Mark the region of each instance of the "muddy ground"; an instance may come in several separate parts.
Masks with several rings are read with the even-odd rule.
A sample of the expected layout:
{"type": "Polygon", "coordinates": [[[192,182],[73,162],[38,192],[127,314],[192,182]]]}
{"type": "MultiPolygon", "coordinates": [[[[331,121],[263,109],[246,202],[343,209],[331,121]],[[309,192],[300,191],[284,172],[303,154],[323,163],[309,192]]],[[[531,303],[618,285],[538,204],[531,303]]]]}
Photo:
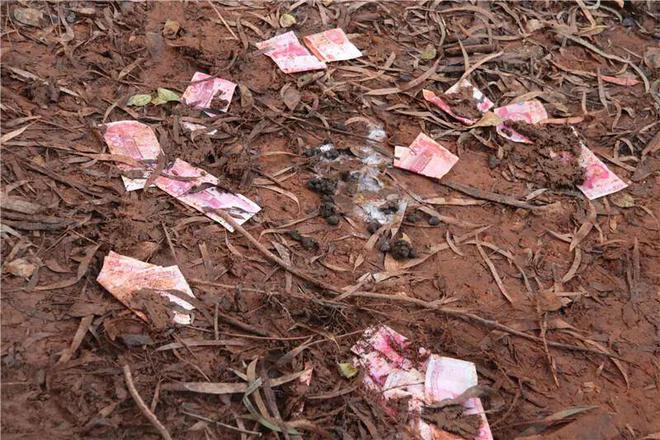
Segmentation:
{"type": "Polygon", "coordinates": [[[138,409],[127,388],[122,366],[129,365],[137,391],[174,438],[283,438],[281,424],[301,430],[303,438],[396,438],[405,432],[405,421],[386,415],[356,377],[343,378],[336,365],[352,360],[350,348],[368,326],[384,323],[434,352],[474,362],[487,392],[483,399],[494,438],[609,439],[659,438],[660,426],[658,339],[660,335],[658,248],[659,181],[657,3],[601,2],[373,2],[301,1],[293,3],[225,2],[2,2],[2,438],[158,438],[158,433],[138,409]],[[444,91],[481,58],[500,52],[471,73],[470,80],[500,106],[520,96],[541,99],[552,118],[573,124],[608,167],[630,184],[624,191],[590,202],[574,187],[546,187],[523,160],[515,160],[490,128],[465,128],[420,98],[422,87],[444,91]],[[137,119],[155,127],[167,158],[179,157],[207,170],[264,208],[244,226],[265,247],[288,257],[292,265],[339,289],[354,286],[355,295],[341,298],[285,272],[239,233],[232,233],[154,188],[127,194],[97,128],[102,122],[137,119]],[[166,266],[178,264],[211,319],[200,314],[192,326],[160,329],[141,321],[94,281],[109,250],[166,266]],[[319,73],[284,75],[254,44],[282,32],[283,14],[293,15],[298,36],[341,26],[365,56],[333,65],[319,73]],[[195,71],[203,71],[241,84],[228,112],[211,118],[175,103],[127,108],[128,97],[163,87],[182,93],[195,71]],[[171,384],[182,382],[241,382],[240,374],[275,377],[313,368],[309,386],[299,381],[261,389],[257,410],[280,422],[268,428],[253,419],[240,394],[218,395],[181,391],[171,384]],[[440,182],[389,167],[394,145],[409,145],[422,130],[461,158],[440,182]],[[365,243],[377,228],[359,215],[356,204],[387,197],[410,200],[400,230],[412,243],[365,243]],[[349,173],[361,165],[356,155],[367,144],[388,159],[375,170],[382,187],[374,194],[351,186],[349,173]],[[178,124],[187,118],[219,129],[212,137],[180,133],[178,124]],[[330,201],[308,182],[322,173],[340,183],[330,201]],[[395,270],[412,257],[422,257],[449,240],[451,244],[409,270],[395,270]],[[387,133],[384,142],[370,142],[367,119],[387,133]],[[483,199],[486,192],[514,197],[524,207],[483,199]],[[636,85],[619,85],[602,79],[603,75],[635,78],[636,85]],[[479,244],[512,301],[506,299],[475,242],[479,244]],[[340,153],[327,155],[307,151],[331,143],[340,153]],[[384,258],[393,248],[403,253],[400,261],[384,258]],[[420,307],[414,298],[446,309],[420,307]],[[408,87],[437,63],[435,72],[408,87]],[[394,87],[404,89],[398,93],[371,92],[394,87]],[[190,342],[213,341],[215,345],[195,347],[190,342]],[[561,342],[574,348],[560,348],[543,342],[561,342]],[[541,338],[529,341],[514,331],[541,338]],[[178,341],[174,349],[156,349],[178,341]]]}

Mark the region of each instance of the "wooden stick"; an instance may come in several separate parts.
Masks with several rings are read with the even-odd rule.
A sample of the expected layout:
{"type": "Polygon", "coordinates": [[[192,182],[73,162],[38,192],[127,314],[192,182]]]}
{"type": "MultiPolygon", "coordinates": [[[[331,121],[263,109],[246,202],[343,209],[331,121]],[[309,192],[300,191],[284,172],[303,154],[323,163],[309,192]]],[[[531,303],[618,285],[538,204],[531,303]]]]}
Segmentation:
{"type": "MultiPolygon", "coordinates": [[[[367,292],[355,292],[350,296],[353,298],[359,297],[412,303],[427,309],[432,309],[448,316],[469,322],[476,322],[486,327],[502,331],[506,333],[536,342],[544,343],[543,339],[512,328],[495,321],[487,319],[472,313],[463,311],[457,309],[442,307],[426,301],[416,298],[397,295],[382,294],[367,292]]],[[[626,360],[614,354],[589,348],[551,341],[547,341],[547,345],[558,348],[595,354],[621,360],[626,360]]]]}
{"type": "Polygon", "coordinates": [[[267,258],[280,266],[287,271],[312,284],[323,289],[335,294],[340,295],[344,293],[333,286],[315,278],[299,269],[294,267],[272,253],[262,245],[259,241],[240,225],[228,214],[224,211],[219,209],[213,212],[221,217],[238,232],[246,238],[267,258]]]}
{"type": "Polygon", "coordinates": [[[134,385],[130,368],[126,363],[123,368],[125,379],[129,392],[140,410],[149,421],[159,432],[164,440],[173,440],[170,434],[163,424],[159,421],[155,415],[146,405],[134,385]]]}
{"type": "Polygon", "coordinates": [[[521,208],[533,210],[542,208],[542,206],[537,206],[526,203],[510,196],[490,192],[459,183],[444,180],[439,182],[450,188],[479,199],[486,200],[512,206],[519,208],[521,208]]]}
{"type": "Polygon", "coordinates": [[[213,9],[218,16],[225,27],[229,32],[232,36],[234,40],[239,40],[239,39],[230,27],[220,12],[216,7],[211,0],[206,0],[213,9]]]}

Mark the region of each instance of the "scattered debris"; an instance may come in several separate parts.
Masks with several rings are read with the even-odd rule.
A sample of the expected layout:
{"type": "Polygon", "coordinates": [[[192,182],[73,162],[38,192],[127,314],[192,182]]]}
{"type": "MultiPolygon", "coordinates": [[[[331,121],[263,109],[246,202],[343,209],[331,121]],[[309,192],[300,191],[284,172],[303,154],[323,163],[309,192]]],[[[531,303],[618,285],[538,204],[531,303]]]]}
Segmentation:
{"type": "Polygon", "coordinates": [[[357,355],[355,362],[367,371],[363,380],[366,387],[382,396],[382,404],[388,413],[395,415],[400,411],[407,412],[408,423],[422,439],[443,438],[442,435],[457,434],[463,438],[473,438],[479,440],[493,439],[481,401],[478,397],[471,397],[458,404],[463,408],[462,413],[443,418],[446,422],[441,425],[437,423],[444,412],[444,408],[433,408],[449,399],[456,399],[478,384],[476,368],[473,363],[432,354],[423,348],[416,352],[412,351],[411,345],[407,338],[386,326],[367,328],[362,339],[350,349],[357,355]],[[468,431],[465,437],[464,424],[472,425],[471,415],[477,415],[479,419],[475,432],[468,431]],[[407,410],[393,402],[398,400],[407,401],[407,410]]]}
{"type": "Polygon", "coordinates": [[[200,2],[3,2],[0,227],[2,251],[2,355],[4,431],[22,438],[71,433],[89,438],[186,438],[420,438],[451,439],[498,438],[652,438],[656,430],[650,417],[660,406],[652,397],[657,319],[653,314],[660,160],[657,23],[651,2],[522,2],[245,2],[208,0],[200,2]],[[351,361],[350,347],[365,349],[351,361]]]}

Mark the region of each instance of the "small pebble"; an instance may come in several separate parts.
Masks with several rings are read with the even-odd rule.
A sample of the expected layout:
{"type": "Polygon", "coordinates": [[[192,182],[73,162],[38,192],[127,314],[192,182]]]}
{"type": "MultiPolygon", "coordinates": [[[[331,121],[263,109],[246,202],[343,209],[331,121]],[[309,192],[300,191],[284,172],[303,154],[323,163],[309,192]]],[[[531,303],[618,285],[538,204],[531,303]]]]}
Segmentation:
{"type": "Polygon", "coordinates": [[[326,222],[330,225],[335,226],[339,224],[340,220],[339,216],[335,215],[332,215],[326,218],[326,222]]]}
{"type": "Polygon", "coordinates": [[[398,240],[391,244],[389,252],[392,257],[397,260],[403,260],[407,259],[412,258],[417,255],[413,249],[411,244],[404,240],[398,240]]]}
{"type": "Polygon", "coordinates": [[[335,216],[338,212],[336,205],[333,202],[329,201],[326,201],[322,202],[319,208],[319,215],[324,218],[329,218],[327,217],[335,216]]]}
{"type": "Polygon", "coordinates": [[[333,160],[339,157],[340,153],[339,151],[335,149],[331,149],[323,153],[323,155],[326,159],[333,160]]]}
{"type": "Polygon", "coordinates": [[[314,250],[319,248],[319,245],[317,241],[311,238],[307,237],[303,237],[300,241],[301,245],[304,249],[309,251],[314,250]]]}
{"type": "Polygon", "coordinates": [[[490,155],[488,161],[488,165],[490,169],[494,169],[494,168],[498,167],[501,162],[495,155],[490,155]]]}
{"type": "Polygon", "coordinates": [[[301,241],[303,238],[300,233],[296,230],[292,230],[294,231],[288,231],[288,233],[289,237],[295,241],[301,241]]]}
{"type": "Polygon", "coordinates": [[[373,234],[381,227],[380,223],[379,223],[375,221],[368,223],[367,230],[370,234],[373,234]]]}
{"type": "Polygon", "coordinates": [[[416,211],[414,212],[412,212],[407,214],[406,213],[405,220],[410,223],[415,223],[420,220],[420,216],[416,211]]]}
{"type": "Polygon", "coordinates": [[[440,220],[437,216],[430,216],[428,220],[428,224],[432,226],[436,226],[440,224],[441,223],[440,220]]]}
{"type": "Polygon", "coordinates": [[[332,180],[326,178],[320,177],[322,178],[314,178],[309,180],[307,185],[309,189],[317,193],[325,195],[330,195],[335,193],[336,187],[336,182],[332,180]]]}
{"type": "Polygon", "coordinates": [[[380,207],[379,206],[379,210],[385,214],[392,214],[397,212],[399,208],[399,204],[395,201],[388,201],[387,203],[380,207]]]}
{"type": "Polygon", "coordinates": [[[391,248],[390,244],[388,240],[384,238],[381,238],[378,243],[378,249],[382,252],[388,252],[391,248]]]}

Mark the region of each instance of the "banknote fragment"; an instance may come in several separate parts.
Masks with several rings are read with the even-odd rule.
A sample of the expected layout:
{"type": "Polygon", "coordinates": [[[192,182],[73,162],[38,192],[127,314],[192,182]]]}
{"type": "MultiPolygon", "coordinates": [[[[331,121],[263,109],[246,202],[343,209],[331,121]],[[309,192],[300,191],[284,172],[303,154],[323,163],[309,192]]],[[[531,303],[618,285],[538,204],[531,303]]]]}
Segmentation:
{"type": "Polygon", "coordinates": [[[426,176],[439,179],[447,173],[455,164],[459,158],[424,133],[420,133],[409,147],[395,146],[394,161],[394,166],[403,169],[426,176]]]}
{"type": "Polygon", "coordinates": [[[340,28],[336,28],[330,30],[303,37],[303,41],[311,51],[320,61],[325,62],[342,61],[357,58],[362,56],[361,51],[349,40],[344,31],[340,28]]]}
{"type": "Polygon", "coordinates": [[[218,187],[218,179],[205,171],[177,158],[171,165],[164,170],[159,177],[155,179],[155,186],[187,205],[192,207],[221,224],[232,233],[233,229],[224,219],[215,212],[222,210],[229,214],[239,224],[243,224],[261,209],[258,205],[242,195],[224,191],[218,187]]]}
{"type": "Polygon", "coordinates": [[[108,123],[101,127],[105,130],[103,136],[111,154],[126,156],[136,161],[138,165],[134,166],[124,163],[116,164],[122,173],[121,177],[127,191],[142,189],[161,152],[161,147],[152,128],[140,122],[127,120],[108,123]]]}
{"type": "MultiPolygon", "coordinates": [[[[354,363],[365,370],[363,383],[369,390],[380,394],[382,398],[380,404],[388,414],[395,416],[403,409],[393,402],[402,399],[408,400],[407,412],[410,425],[423,440],[443,439],[456,440],[461,438],[443,430],[434,424],[428,422],[421,416],[427,412],[434,411],[430,406],[446,399],[454,399],[479,382],[474,363],[433,354],[421,347],[417,353],[411,351],[408,339],[387,326],[367,328],[362,338],[351,349],[355,356],[354,363]]],[[[481,421],[475,440],[493,440],[481,401],[477,396],[466,400],[463,406],[466,415],[478,414],[481,421]]]]}
{"type": "Polygon", "coordinates": [[[309,52],[299,41],[294,32],[291,31],[262,42],[257,43],[257,47],[263,51],[265,55],[271,58],[284,73],[293,73],[324,69],[326,65],[309,52]]]}
{"type": "Polygon", "coordinates": [[[230,81],[212,76],[201,72],[196,72],[192,77],[191,82],[182,95],[182,101],[187,105],[200,109],[207,109],[226,112],[230,105],[235,89],[237,85],[230,81]],[[213,105],[214,101],[219,101],[217,105],[213,105]]]}
{"type": "Polygon", "coordinates": [[[161,298],[154,298],[154,295],[159,295],[172,304],[171,310],[172,322],[183,325],[192,324],[193,316],[191,312],[194,308],[191,304],[173,294],[167,292],[175,291],[194,298],[193,293],[178,266],[171,266],[165,267],[148,263],[110,251],[110,253],[105,257],[102,269],[97,278],[98,282],[116,298],[140,317],[146,321],[150,321],[147,304],[151,302],[156,303],[161,303],[161,298]]]}

